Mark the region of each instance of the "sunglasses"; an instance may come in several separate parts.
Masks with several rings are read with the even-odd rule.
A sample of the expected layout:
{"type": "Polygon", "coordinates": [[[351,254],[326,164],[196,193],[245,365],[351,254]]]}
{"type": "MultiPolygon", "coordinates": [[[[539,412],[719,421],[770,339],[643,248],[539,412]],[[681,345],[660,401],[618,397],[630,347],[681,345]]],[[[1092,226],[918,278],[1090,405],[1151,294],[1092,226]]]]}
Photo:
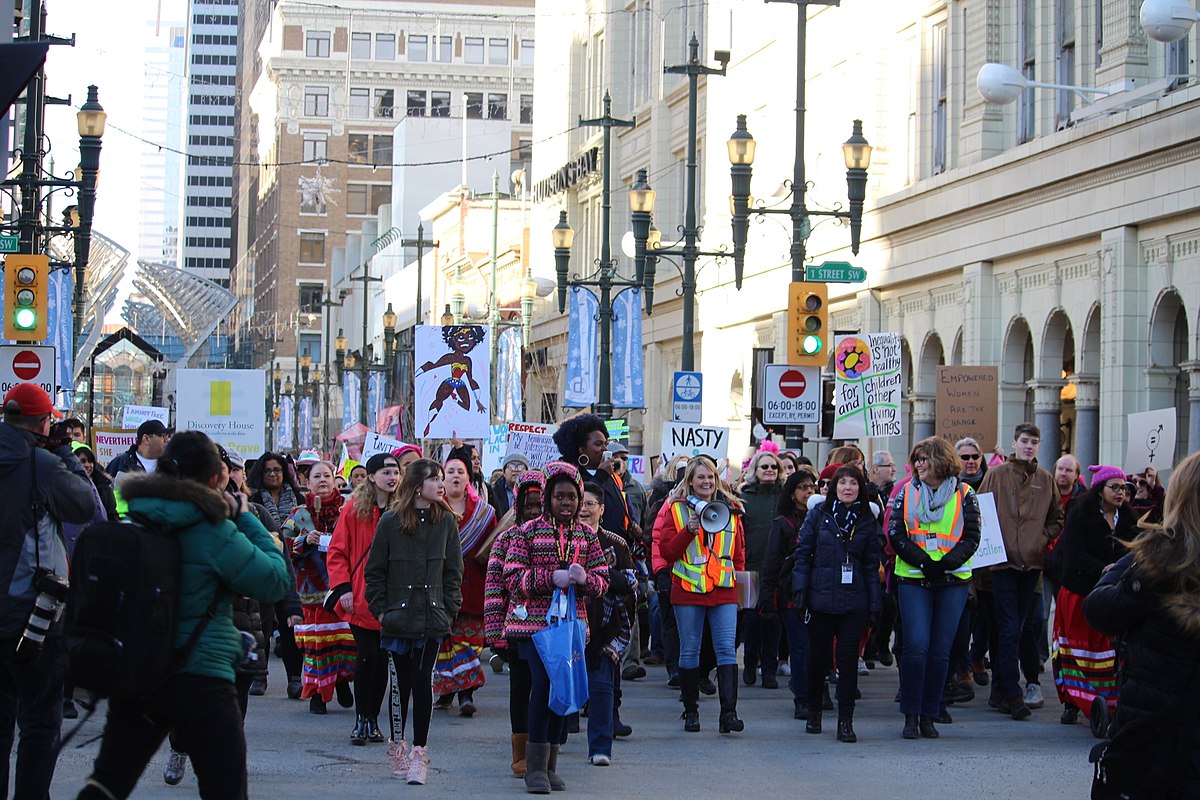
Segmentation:
{"type": "Polygon", "coordinates": [[[959,459],[966,461],[977,461],[981,459],[981,454],[961,454],[959,459]]]}
{"type": "Polygon", "coordinates": [[[796,490],[809,491],[813,490],[817,487],[811,483],[803,483],[797,485],[796,490]]]}
{"type": "Polygon", "coordinates": [[[778,471],[779,467],[777,465],[764,463],[759,465],[759,469],[772,470],[778,471]]]}

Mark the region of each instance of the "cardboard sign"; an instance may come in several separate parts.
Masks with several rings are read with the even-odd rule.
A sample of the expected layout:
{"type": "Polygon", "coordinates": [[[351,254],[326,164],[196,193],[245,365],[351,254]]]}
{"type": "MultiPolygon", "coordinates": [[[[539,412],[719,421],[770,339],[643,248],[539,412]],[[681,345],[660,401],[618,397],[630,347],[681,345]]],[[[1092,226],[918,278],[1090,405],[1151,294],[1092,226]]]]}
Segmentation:
{"type": "Polygon", "coordinates": [[[117,456],[127,451],[136,444],[137,437],[136,430],[130,430],[95,428],[93,432],[93,444],[92,449],[95,454],[97,463],[104,469],[117,456]]]}
{"type": "Polygon", "coordinates": [[[1125,460],[1126,471],[1130,474],[1139,474],[1144,472],[1147,467],[1152,467],[1161,473],[1171,470],[1173,466],[1176,443],[1176,408],[1165,408],[1157,410],[1130,414],[1128,420],[1127,452],[1125,460]]]}
{"type": "Polygon", "coordinates": [[[979,442],[981,454],[989,454],[996,442],[998,423],[999,378],[997,366],[939,366],[937,370],[935,407],[936,421],[935,431],[939,437],[953,444],[963,438],[970,437],[979,442]]]}
{"type": "Polygon", "coordinates": [[[405,443],[397,439],[389,437],[373,432],[368,432],[363,445],[361,461],[363,464],[373,455],[380,453],[390,454],[395,450],[405,445],[405,443]]]}
{"type": "Polygon", "coordinates": [[[561,460],[561,454],[552,437],[557,429],[556,425],[522,422],[518,423],[508,423],[508,447],[506,453],[520,452],[528,458],[531,469],[543,469],[549,462],[561,460]]]}
{"type": "Polygon", "coordinates": [[[125,405],[124,410],[122,428],[135,430],[145,421],[153,419],[162,422],[165,426],[169,425],[169,409],[149,406],[125,405]]]}
{"type": "Polygon", "coordinates": [[[977,569],[1007,562],[1007,553],[998,519],[994,497],[991,493],[976,494],[981,515],[981,538],[979,547],[972,557],[972,568],[977,569]]]}
{"type": "Polygon", "coordinates": [[[901,411],[902,392],[901,355],[901,338],[899,333],[873,333],[838,337],[835,355],[835,393],[834,438],[841,439],[888,437],[904,435],[901,411]]]}
{"type": "Polygon", "coordinates": [[[690,456],[707,455],[718,461],[727,457],[729,440],[729,428],[715,427],[682,423],[668,423],[663,426],[661,453],[666,460],[680,453],[690,456]]]}

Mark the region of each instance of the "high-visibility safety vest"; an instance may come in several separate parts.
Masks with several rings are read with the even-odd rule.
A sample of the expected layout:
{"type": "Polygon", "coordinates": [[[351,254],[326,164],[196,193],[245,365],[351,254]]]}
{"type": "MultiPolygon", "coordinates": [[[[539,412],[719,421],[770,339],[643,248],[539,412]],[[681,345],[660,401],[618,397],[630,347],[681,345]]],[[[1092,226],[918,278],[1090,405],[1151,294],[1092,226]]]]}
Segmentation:
{"type": "MultiPolygon", "coordinates": [[[[735,532],[736,516],[732,515],[725,529],[713,535],[712,545],[705,543],[709,535],[701,529],[689,544],[681,558],[674,563],[671,573],[680,578],[684,591],[696,593],[707,593],[716,588],[730,588],[734,586],[734,565],[733,556],[736,539],[735,532]]],[[[672,501],[671,512],[676,529],[681,531],[685,529],[693,513],[686,500],[672,501]]]]}
{"type": "MultiPolygon", "coordinates": [[[[968,485],[960,482],[959,488],[945,506],[941,518],[934,523],[920,523],[916,515],[916,488],[911,483],[904,488],[903,515],[909,538],[926,552],[933,561],[940,561],[961,539],[964,525],[962,511],[967,494],[972,491],[968,485]]],[[[895,565],[895,573],[898,577],[919,579],[924,577],[922,570],[897,557],[895,565]]],[[[963,580],[969,579],[972,573],[971,558],[963,565],[952,572],[954,576],[963,580]]]]}

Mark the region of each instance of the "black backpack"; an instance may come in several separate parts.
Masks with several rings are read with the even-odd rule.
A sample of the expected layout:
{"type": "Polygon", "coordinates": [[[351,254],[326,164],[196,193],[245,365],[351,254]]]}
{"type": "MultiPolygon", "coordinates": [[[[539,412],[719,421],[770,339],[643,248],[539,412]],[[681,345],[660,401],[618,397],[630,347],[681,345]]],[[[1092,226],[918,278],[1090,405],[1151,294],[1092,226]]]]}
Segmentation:
{"type": "Polygon", "coordinates": [[[215,611],[224,593],[218,591],[183,648],[174,648],[182,566],[181,545],[173,531],[132,514],[128,521],[99,523],[90,526],[80,535],[74,551],[66,615],[66,640],[70,673],[75,684],[99,697],[138,698],[158,690],[185,661],[215,611]]]}

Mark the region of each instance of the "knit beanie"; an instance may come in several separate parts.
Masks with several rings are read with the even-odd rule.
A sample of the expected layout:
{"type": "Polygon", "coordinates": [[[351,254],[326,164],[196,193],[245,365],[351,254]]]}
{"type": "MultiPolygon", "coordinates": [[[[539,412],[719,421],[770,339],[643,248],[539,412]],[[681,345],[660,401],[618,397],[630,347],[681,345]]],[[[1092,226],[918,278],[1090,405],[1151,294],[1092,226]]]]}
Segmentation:
{"type": "Polygon", "coordinates": [[[1102,465],[1093,465],[1088,467],[1089,471],[1093,474],[1091,484],[1091,486],[1098,486],[1115,477],[1123,483],[1126,481],[1126,475],[1123,469],[1114,466],[1102,465]]]}

